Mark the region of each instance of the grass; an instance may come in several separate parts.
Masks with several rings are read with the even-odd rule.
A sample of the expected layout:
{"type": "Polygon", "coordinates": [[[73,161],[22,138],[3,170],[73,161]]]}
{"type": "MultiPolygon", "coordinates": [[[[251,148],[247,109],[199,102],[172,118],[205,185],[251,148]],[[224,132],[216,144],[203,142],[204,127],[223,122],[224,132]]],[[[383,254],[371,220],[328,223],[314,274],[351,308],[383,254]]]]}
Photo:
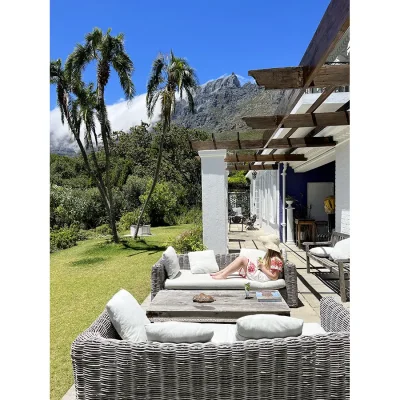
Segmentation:
{"type": "Polygon", "coordinates": [[[151,267],[160,257],[165,248],[165,243],[190,227],[190,225],[152,228],[153,236],[136,242],[129,238],[118,244],[111,243],[106,239],[92,239],[80,242],[74,247],[51,254],[50,261],[51,296],[50,341],[51,400],[58,400],[64,395],[73,383],[73,376],[70,355],[70,349],[72,341],[97,318],[104,309],[107,302],[119,289],[123,288],[130,292],[141,303],[149,295],[151,286],[150,277],[151,267]]]}

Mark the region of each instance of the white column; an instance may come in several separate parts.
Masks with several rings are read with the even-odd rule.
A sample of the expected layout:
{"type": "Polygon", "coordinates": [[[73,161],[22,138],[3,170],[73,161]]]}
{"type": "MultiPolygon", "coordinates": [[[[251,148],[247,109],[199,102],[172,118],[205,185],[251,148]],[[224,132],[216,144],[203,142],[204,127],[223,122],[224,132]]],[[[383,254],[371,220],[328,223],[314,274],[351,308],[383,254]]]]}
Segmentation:
{"type": "Polygon", "coordinates": [[[286,209],[287,213],[286,212],[287,223],[286,228],[287,226],[287,238],[286,243],[291,244],[295,244],[294,237],[294,228],[293,211],[294,209],[290,203],[286,209]]]}
{"type": "Polygon", "coordinates": [[[228,254],[228,222],[227,177],[226,164],[224,160],[226,156],[226,150],[204,150],[198,152],[201,159],[202,183],[202,209],[203,231],[203,242],[207,248],[213,250],[217,254],[228,254]]]}
{"type": "Polygon", "coordinates": [[[286,219],[285,210],[286,202],[285,204],[286,196],[286,178],[287,162],[283,162],[282,180],[282,221],[281,226],[282,224],[282,242],[286,244],[286,219]]]}

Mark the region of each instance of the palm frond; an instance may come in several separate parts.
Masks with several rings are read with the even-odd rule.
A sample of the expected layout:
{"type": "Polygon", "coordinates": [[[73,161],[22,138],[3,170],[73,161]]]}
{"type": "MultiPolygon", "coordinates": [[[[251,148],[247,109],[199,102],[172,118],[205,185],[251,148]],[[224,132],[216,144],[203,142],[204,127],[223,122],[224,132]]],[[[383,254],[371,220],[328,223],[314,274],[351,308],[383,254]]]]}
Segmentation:
{"type": "Polygon", "coordinates": [[[153,115],[155,106],[160,94],[159,92],[161,88],[160,87],[164,82],[163,72],[166,67],[166,61],[164,55],[159,55],[153,62],[150,77],[147,86],[146,104],[147,108],[148,116],[150,119],[153,115]]]}
{"type": "Polygon", "coordinates": [[[130,100],[134,97],[135,91],[134,85],[131,76],[134,70],[134,65],[129,56],[125,52],[121,52],[114,57],[111,62],[113,67],[117,73],[119,77],[121,86],[124,92],[126,100],[130,100]]]}

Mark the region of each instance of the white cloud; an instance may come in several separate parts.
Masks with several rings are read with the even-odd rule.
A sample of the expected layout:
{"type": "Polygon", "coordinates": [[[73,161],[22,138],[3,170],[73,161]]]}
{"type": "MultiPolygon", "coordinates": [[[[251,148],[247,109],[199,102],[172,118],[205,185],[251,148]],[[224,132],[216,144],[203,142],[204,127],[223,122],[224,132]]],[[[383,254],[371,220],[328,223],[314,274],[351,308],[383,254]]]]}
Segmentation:
{"type": "MultiPolygon", "coordinates": [[[[109,120],[110,120],[112,131],[127,130],[133,126],[138,125],[142,122],[140,121],[154,123],[159,120],[160,108],[158,103],[155,109],[154,116],[150,122],[147,116],[146,101],[146,94],[137,95],[128,105],[128,102],[122,99],[114,104],[107,106],[109,120]]],[[[61,124],[60,111],[58,107],[50,111],[51,145],[56,148],[60,147],[61,145],[68,146],[68,142],[71,142],[71,147],[75,147],[71,139],[67,123],[61,124]]]]}

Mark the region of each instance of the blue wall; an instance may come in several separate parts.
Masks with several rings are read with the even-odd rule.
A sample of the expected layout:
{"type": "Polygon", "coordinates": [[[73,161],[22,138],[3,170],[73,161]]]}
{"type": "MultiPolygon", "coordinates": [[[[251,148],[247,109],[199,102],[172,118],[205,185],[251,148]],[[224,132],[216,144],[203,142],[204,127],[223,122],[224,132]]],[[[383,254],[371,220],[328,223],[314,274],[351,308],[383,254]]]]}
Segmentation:
{"type": "MultiPolygon", "coordinates": [[[[289,195],[293,197],[305,207],[307,206],[307,182],[331,182],[335,183],[335,161],[304,173],[295,173],[293,169],[289,166],[287,167],[286,174],[286,195],[289,195]]],[[[280,181],[280,186],[279,204],[282,205],[282,178],[281,174],[283,170],[283,164],[279,163],[279,169],[280,173],[279,177],[280,181]]],[[[281,222],[283,217],[282,208],[280,205],[279,210],[280,238],[283,239],[281,222]]]]}
{"type": "Polygon", "coordinates": [[[304,173],[295,173],[291,167],[287,167],[286,186],[286,195],[289,195],[295,198],[301,204],[306,207],[307,205],[307,182],[331,182],[335,183],[335,163],[334,161],[317,168],[304,173]]]}

